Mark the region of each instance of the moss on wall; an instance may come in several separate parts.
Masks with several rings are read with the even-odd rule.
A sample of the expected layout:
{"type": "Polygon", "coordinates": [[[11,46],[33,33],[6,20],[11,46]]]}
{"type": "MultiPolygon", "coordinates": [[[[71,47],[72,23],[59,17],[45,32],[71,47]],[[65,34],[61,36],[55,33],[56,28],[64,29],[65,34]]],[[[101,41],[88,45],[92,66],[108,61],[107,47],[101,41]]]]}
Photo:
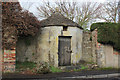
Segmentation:
{"type": "Polygon", "coordinates": [[[91,31],[92,31],[97,28],[98,32],[98,42],[102,43],[103,44],[109,44],[113,46],[116,50],[120,50],[120,23],[109,23],[106,22],[102,23],[95,23],[91,25],[91,31]]]}

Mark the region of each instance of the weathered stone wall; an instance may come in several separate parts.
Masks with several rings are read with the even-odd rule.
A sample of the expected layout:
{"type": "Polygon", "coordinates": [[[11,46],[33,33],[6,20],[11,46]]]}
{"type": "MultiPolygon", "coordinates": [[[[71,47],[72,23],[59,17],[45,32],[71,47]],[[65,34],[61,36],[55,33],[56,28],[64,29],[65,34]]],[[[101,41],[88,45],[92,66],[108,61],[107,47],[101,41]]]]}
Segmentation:
{"type": "Polygon", "coordinates": [[[93,32],[92,30],[92,59],[94,63],[97,63],[97,42],[98,44],[97,39],[97,30],[96,28],[93,32]]]}
{"type": "Polygon", "coordinates": [[[72,38],[72,42],[71,46],[73,54],[72,52],[71,56],[72,64],[74,64],[79,63],[79,62],[82,58],[82,46],[83,38],[82,40],[83,35],[83,31],[80,29],[76,27],[77,28],[70,28],[71,36],[74,36],[72,38]]]}
{"type": "Polygon", "coordinates": [[[92,62],[96,63],[97,59],[97,53],[96,55],[97,51],[96,52],[97,48],[97,44],[96,46],[97,42],[97,30],[96,30],[92,32],[84,31],[83,36],[83,40],[82,47],[83,45],[82,52],[83,56],[82,54],[82,60],[83,60],[87,62],[92,62]]]}
{"type": "Polygon", "coordinates": [[[114,67],[120,68],[120,52],[119,52],[115,50],[113,52],[114,62],[115,60],[114,65],[114,67]]]}
{"type": "Polygon", "coordinates": [[[32,43],[30,45],[26,46],[24,40],[20,39],[17,43],[17,60],[20,61],[26,61],[24,60],[31,61],[35,61],[48,62],[53,65],[56,66],[58,66],[58,42],[59,36],[72,36],[71,41],[71,51],[72,49],[71,58],[71,63],[74,64],[78,63],[82,57],[82,39],[83,31],[80,29],[76,27],[68,27],[67,31],[63,31],[63,26],[52,26],[48,27],[45,27],[40,30],[42,30],[41,33],[39,31],[35,37],[30,39],[30,40],[32,43]],[[34,56],[33,54],[34,52],[34,56]]]}
{"type": "Polygon", "coordinates": [[[83,46],[82,50],[83,48],[82,52],[83,50],[82,54],[83,52],[82,56],[82,60],[89,62],[93,62],[95,63],[100,67],[111,67],[116,68],[120,67],[120,53],[114,50],[112,46],[108,45],[106,45],[98,43],[97,38],[97,29],[92,32],[84,32],[83,35],[83,46]]]}
{"type": "Polygon", "coordinates": [[[120,58],[120,53],[114,50],[112,46],[108,45],[105,45],[97,42],[97,30],[94,30],[92,33],[92,51],[94,55],[93,56],[94,61],[96,61],[97,65],[100,67],[107,67],[120,68],[120,60],[119,62],[120,58]]]}
{"type": "Polygon", "coordinates": [[[105,58],[105,67],[115,67],[114,62],[115,62],[113,52],[113,47],[108,45],[104,45],[105,58]]]}
{"type": "Polygon", "coordinates": [[[101,43],[98,43],[97,52],[97,65],[100,67],[105,67],[105,56],[104,45],[100,44],[101,43]]]}
{"type": "Polygon", "coordinates": [[[97,64],[101,67],[107,67],[120,68],[120,64],[119,66],[120,62],[119,60],[120,56],[120,53],[119,53],[113,49],[113,47],[109,45],[105,45],[98,43],[99,48],[98,46],[97,51],[97,56],[98,56],[97,60],[97,64]]]}
{"type": "Polygon", "coordinates": [[[36,53],[36,36],[34,37],[28,36],[30,37],[24,38],[19,38],[17,42],[16,49],[16,61],[24,62],[25,61],[36,61],[37,56],[36,53]]]}
{"type": "Polygon", "coordinates": [[[83,45],[82,52],[83,50],[82,60],[86,61],[87,62],[92,62],[92,39],[91,32],[85,31],[83,33],[83,40],[82,47],[83,45]]]}

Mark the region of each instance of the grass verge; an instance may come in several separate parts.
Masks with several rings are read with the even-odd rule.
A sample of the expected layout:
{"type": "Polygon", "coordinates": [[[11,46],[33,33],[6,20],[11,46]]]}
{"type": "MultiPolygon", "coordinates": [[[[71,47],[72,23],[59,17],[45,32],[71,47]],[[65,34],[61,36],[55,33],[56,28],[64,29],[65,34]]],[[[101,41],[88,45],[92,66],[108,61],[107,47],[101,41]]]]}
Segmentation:
{"type": "Polygon", "coordinates": [[[56,67],[52,66],[51,65],[50,69],[52,73],[61,72],[62,72],[62,70],[56,67]]]}
{"type": "Polygon", "coordinates": [[[32,62],[24,61],[26,62],[18,62],[17,60],[16,65],[16,69],[22,69],[26,70],[27,68],[32,69],[37,66],[36,65],[36,64],[32,62]]]}

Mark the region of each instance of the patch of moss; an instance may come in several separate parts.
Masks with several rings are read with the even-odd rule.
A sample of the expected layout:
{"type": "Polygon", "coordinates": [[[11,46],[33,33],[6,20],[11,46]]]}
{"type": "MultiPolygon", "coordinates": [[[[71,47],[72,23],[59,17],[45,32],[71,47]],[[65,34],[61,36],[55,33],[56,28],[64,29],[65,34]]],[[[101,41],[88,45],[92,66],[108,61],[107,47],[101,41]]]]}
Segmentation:
{"type": "Polygon", "coordinates": [[[58,72],[62,72],[62,70],[56,67],[52,66],[51,65],[50,69],[52,73],[58,72]]]}
{"type": "Polygon", "coordinates": [[[24,38],[24,41],[27,46],[31,45],[31,39],[30,41],[29,37],[25,37],[27,38],[24,38]]]}
{"type": "Polygon", "coordinates": [[[32,53],[32,56],[36,55],[34,54],[36,53],[32,53]]]}
{"type": "Polygon", "coordinates": [[[36,67],[36,63],[26,61],[24,62],[18,62],[17,60],[16,65],[16,69],[20,70],[21,69],[26,70],[27,68],[32,69],[35,67],[36,67]]]}

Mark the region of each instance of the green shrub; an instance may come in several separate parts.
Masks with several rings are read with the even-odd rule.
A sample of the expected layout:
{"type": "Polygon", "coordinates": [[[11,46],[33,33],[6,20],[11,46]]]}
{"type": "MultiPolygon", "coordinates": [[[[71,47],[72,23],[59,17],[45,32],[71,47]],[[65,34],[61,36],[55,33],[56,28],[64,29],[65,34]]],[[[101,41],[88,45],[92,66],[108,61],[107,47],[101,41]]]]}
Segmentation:
{"type": "Polygon", "coordinates": [[[82,71],[83,70],[88,68],[84,66],[81,66],[82,71]]]}

